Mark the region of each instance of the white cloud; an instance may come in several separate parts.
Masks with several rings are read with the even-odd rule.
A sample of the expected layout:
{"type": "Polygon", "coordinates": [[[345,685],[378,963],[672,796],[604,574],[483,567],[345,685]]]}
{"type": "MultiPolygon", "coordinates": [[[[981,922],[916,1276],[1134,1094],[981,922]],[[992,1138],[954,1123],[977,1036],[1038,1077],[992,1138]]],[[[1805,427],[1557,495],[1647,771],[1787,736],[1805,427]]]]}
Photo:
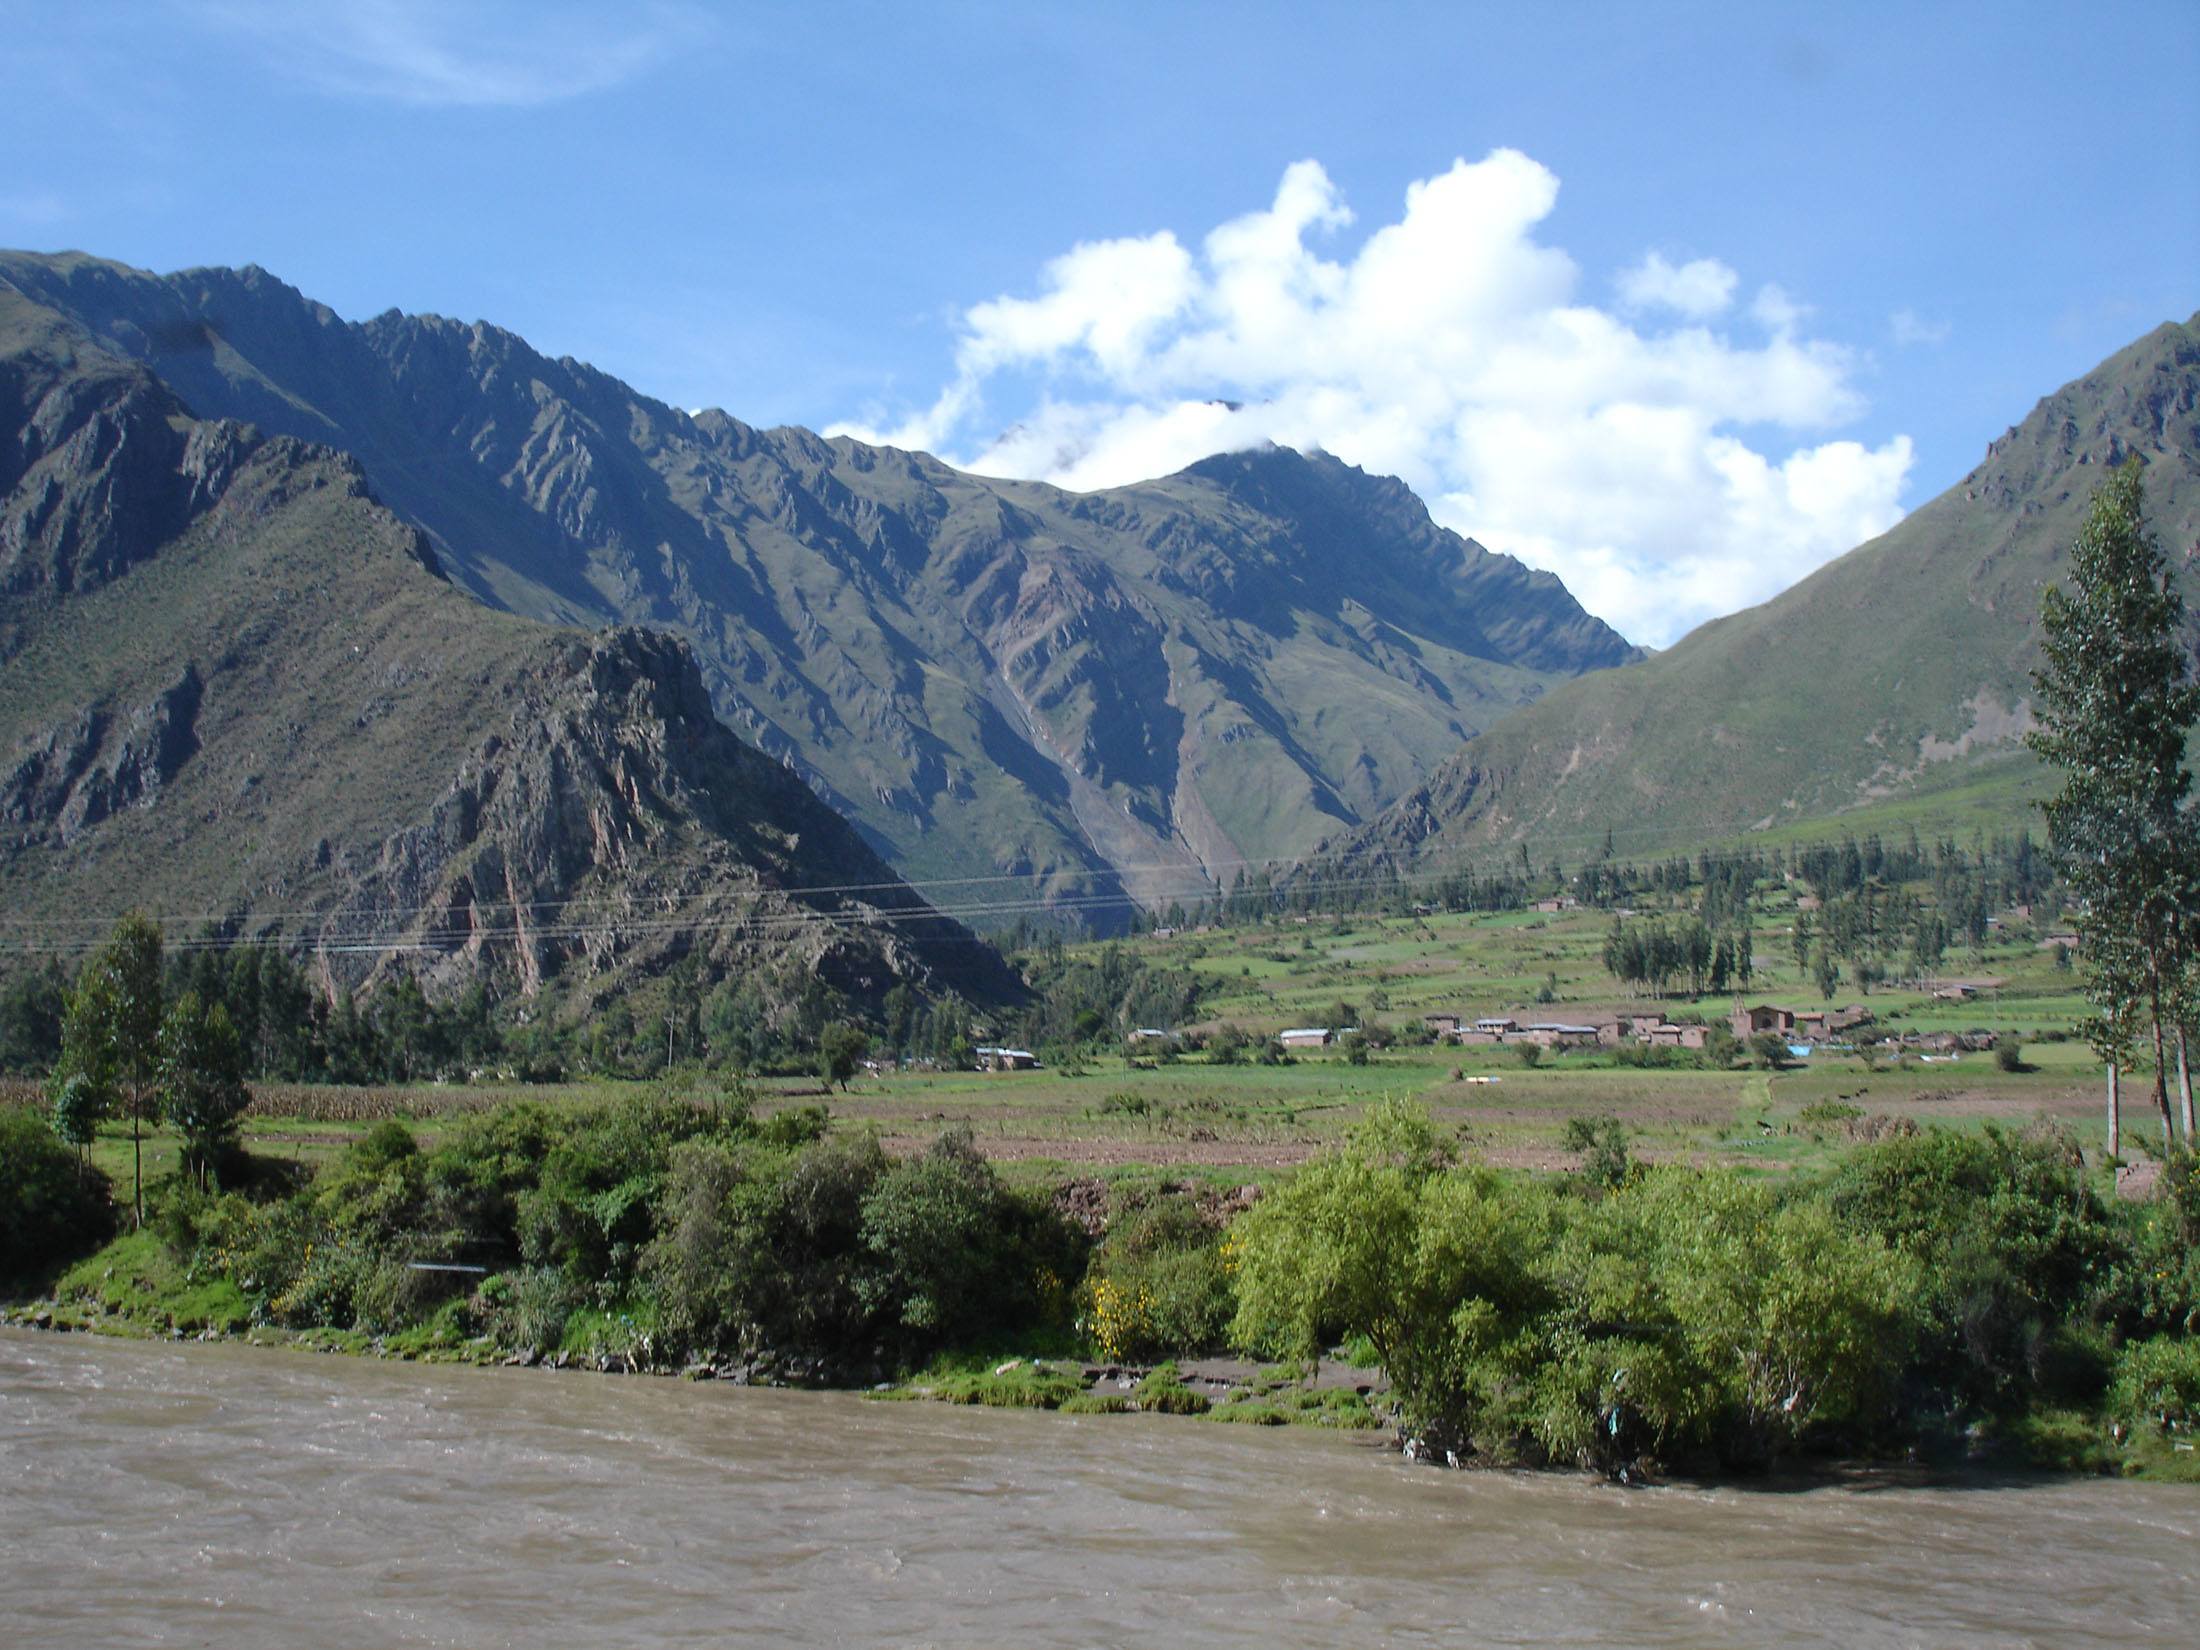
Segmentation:
{"type": "Polygon", "coordinates": [[[1324,169],[1311,159],[1289,167],[1270,205],[1213,229],[1194,250],[1169,233],[1081,244],[1043,268],[1035,296],[996,297],[964,312],[955,375],[931,405],[888,431],[843,424],[833,431],[941,452],[981,473],[1041,478],[1081,491],[1163,475],[1209,454],[1268,442],[1327,451],[1415,486],[1446,525],[1560,574],[1587,604],[1634,638],[1661,646],[1701,621],[1765,597],[1897,520],[1912,449],[1902,436],[1875,448],[1825,435],[1862,414],[1852,350],[1804,332],[1811,311],[1774,283],[1759,285],[1736,334],[1712,324],[1733,307],[1741,276],[1712,257],[1675,266],[1653,251],[1616,278],[1625,316],[1583,302],[1574,260],[1535,235],[1557,200],[1558,179],[1523,153],[1503,149],[1410,186],[1402,214],[1347,248],[1334,245],[1354,220],[1324,169]]]}
{"type": "Polygon", "coordinates": [[[1780,285],[1768,283],[1760,288],[1751,305],[1751,316],[1774,334],[1784,337],[1792,333],[1808,316],[1810,308],[1797,302],[1780,285]]]}
{"type": "Polygon", "coordinates": [[[1896,344],[1905,347],[1942,344],[1950,337],[1951,327],[1947,321],[1927,321],[1907,306],[1894,311],[1889,320],[1890,332],[1896,344]]]}
{"type": "Polygon", "coordinates": [[[708,19],[690,5],[658,0],[606,15],[551,4],[519,5],[503,0],[352,0],[330,7],[305,6],[294,0],[186,0],[185,9],[201,20],[244,38],[286,71],[324,91],[416,105],[477,106],[535,106],[608,89],[636,77],[706,31],[708,19]]]}
{"type": "Polygon", "coordinates": [[[1737,272],[1718,260],[1704,257],[1676,267],[1654,250],[1640,264],[1622,273],[1617,282],[1623,303],[1632,310],[1666,307],[1694,319],[1704,319],[1728,309],[1739,279],[1737,272]]]}

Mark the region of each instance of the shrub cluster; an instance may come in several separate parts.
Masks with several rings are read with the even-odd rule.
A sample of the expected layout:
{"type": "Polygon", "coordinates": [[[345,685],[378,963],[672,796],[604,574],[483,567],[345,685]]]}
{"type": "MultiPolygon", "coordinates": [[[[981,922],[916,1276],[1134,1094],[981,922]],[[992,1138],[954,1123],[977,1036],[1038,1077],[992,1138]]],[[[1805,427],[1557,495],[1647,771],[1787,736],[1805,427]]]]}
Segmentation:
{"type": "Polygon", "coordinates": [[[0,1108],[0,1284],[34,1283],[63,1262],[103,1242],[113,1229],[107,1177],[87,1165],[53,1133],[39,1113],[26,1109],[0,1108]]]}
{"type": "Polygon", "coordinates": [[[1169,1190],[1131,1201],[1120,1211],[1093,1255],[1085,1284],[1082,1320],[1096,1350],[1109,1360],[1140,1363],[1210,1351],[1225,1343],[1235,1303],[1221,1228],[1182,1190],[1169,1190]]]}
{"type": "Polygon", "coordinates": [[[447,1313],[451,1328],[516,1345],[552,1349],[584,1328],[642,1361],[765,1354],[827,1377],[893,1367],[1067,1312],[1069,1283],[1082,1273],[1082,1237],[1041,1201],[1009,1191],[963,1133],[946,1135],[923,1155],[896,1163],[869,1134],[828,1136],[824,1111],[810,1107],[760,1120],[652,1090],[601,1107],[564,1115],[526,1100],[462,1118],[435,1150],[423,1152],[404,1123],[381,1122],[305,1188],[270,1201],[177,1192],[165,1221],[171,1242],[237,1283],[263,1318],[287,1326],[391,1332],[447,1313]]]}
{"type": "Polygon", "coordinates": [[[1881,1449],[2044,1401],[2096,1406],[2113,1377],[2115,1405],[2164,1429],[2187,1425],[2190,1328],[2200,1317],[2191,1216],[2176,1195],[2131,1220],[2104,1206],[2085,1181],[2075,1149],[2058,1137],[1928,1131],[1857,1149],[1827,1183],[1776,1191],[1725,1169],[1639,1168],[1602,1176],[1603,1195],[1457,1165],[1424,1113],[1389,1105],[1375,1109],[1342,1149],[1312,1163],[1237,1225],[1236,1337],[1275,1354],[1305,1356],[1347,1335],[1365,1335],[1391,1374],[1405,1424],[1438,1447],[1490,1458],[1617,1467],[1640,1459],[1751,1464],[1812,1448],[1881,1449]],[[2167,1336],[2135,1347],[2114,1365],[2115,1340],[2167,1336]]]}

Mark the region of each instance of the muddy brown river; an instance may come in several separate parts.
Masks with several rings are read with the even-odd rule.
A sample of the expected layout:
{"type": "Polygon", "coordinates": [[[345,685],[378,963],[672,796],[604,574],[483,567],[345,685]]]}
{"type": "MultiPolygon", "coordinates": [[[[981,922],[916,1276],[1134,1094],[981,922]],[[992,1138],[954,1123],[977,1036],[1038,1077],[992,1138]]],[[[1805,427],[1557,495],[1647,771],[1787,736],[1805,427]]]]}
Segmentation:
{"type": "Polygon", "coordinates": [[[1462,1474],[1409,1465],[1364,1439],[1150,1417],[1071,1418],[534,1371],[431,1368],[229,1346],[174,1346],[0,1330],[0,1545],[7,1581],[0,1646],[412,1646],[1443,1644],[1648,1646],[2179,1645],[2200,1644],[2200,1490],[2103,1482],[1623,1490],[1563,1477],[1462,1474]]]}

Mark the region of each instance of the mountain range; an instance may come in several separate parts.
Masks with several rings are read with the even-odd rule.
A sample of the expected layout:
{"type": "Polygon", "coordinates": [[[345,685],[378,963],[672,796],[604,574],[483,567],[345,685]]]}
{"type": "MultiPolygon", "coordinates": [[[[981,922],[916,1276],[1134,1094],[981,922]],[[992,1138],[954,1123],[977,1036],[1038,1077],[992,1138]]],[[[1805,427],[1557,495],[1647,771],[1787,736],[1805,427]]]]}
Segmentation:
{"type": "Polygon", "coordinates": [[[0,899],[24,933],[143,900],[308,946],[347,978],[399,967],[449,981],[507,966],[523,989],[579,980],[596,992],[699,951],[716,967],[827,977],[860,998],[905,979],[987,1000],[1018,989],[997,958],[900,880],[941,879],[970,910],[1081,909],[1102,924],[1319,846],[1318,874],[1429,870],[1527,844],[1540,862],[1689,850],[1753,833],[1893,819],[2017,824],[2046,781],[2023,747],[2040,609],[2099,477],[2134,456],[2180,580],[2200,557],[2200,320],[2160,328],[2040,403],[1956,487],[1778,597],[1645,657],[1544,575],[1437,527],[1408,488],[1324,456],[1271,448],[1214,457],[1159,481],[1087,494],[963,474],[927,456],[675,409],[494,327],[392,313],[352,324],[255,268],[156,276],[81,255],[0,254],[0,899]]]}
{"type": "Polygon", "coordinates": [[[438,989],[490,975],[525,997],[550,989],[596,999],[684,958],[774,983],[790,1001],[817,980],[873,1006],[897,983],[997,1003],[1021,990],[995,953],[919,899],[836,813],[716,719],[695,660],[679,639],[636,626],[586,632],[494,611],[450,583],[420,530],[380,504],[353,456],[230,420],[200,418],[143,364],[112,353],[71,320],[0,284],[0,935],[15,955],[72,954],[134,904],[182,921],[171,937],[269,938],[313,955],[329,985],[367,985],[400,969],[438,989]]]}
{"type": "Polygon", "coordinates": [[[1562,682],[1642,656],[1548,576],[1438,527],[1408,488],[1320,455],[1273,449],[1216,457],[1160,481],[1088,494],[964,474],[923,455],[671,408],[576,360],[548,358],[501,328],[394,312],[350,323],[259,269],[200,269],[161,277],[81,255],[0,254],[0,285],[157,376],[196,418],[234,420],[350,455],[378,501],[417,529],[449,577],[488,605],[562,625],[643,624],[687,642],[718,715],[764,751],[794,767],[906,876],[971,880],[965,898],[1011,889],[1120,918],[1124,892],[1151,903],[1200,892],[1246,861],[1295,856],[1412,792],[1467,740],[1562,682]]]}
{"type": "Polygon", "coordinates": [[[2026,804],[2050,783],[2020,741],[2029,722],[2042,590],[2057,580],[2095,488],[2110,469],[2135,457],[2142,463],[2150,519],[2190,605],[2200,564],[2200,318],[2160,327],[2040,402],[1961,481],[1889,530],[1762,605],[1706,624],[1655,658],[1564,685],[1470,742],[1428,780],[1374,819],[1331,840],[1320,857],[1330,871],[1427,870],[1526,843],[1542,862],[1578,863],[1610,840],[1622,855],[1684,851],[1798,823],[1882,817],[2012,827],[2036,817],[2026,804]]]}

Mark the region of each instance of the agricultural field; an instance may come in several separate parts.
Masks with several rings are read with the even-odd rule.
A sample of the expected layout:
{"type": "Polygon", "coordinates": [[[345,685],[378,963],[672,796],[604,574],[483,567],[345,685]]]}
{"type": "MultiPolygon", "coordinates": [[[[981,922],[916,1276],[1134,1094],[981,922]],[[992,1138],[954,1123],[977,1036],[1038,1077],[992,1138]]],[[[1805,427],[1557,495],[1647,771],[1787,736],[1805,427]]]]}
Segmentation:
{"type": "MultiPolygon", "coordinates": [[[[1193,1033],[1233,1024],[1258,1038],[1288,1026],[1358,1021],[1392,1034],[1357,1064],[1338,1048],[1299,1052],[1286,1064],[1216,1064],[1205,1054],[1155,1058],[1110,1047],[1023,1072],[876,1070],[830,1093],[815,1077],[760,1078],[751,1087],[759,1112],[824,1104],[840,1126],[876,1129],[891,1152],[916,1150],[947,1129],[969,1127],[979,1148],[1019,1182],[1170,1174],[1226,1186],[1263,1181],[1336,1141],[1374,1100],[1412,1098],[1456,1136],[1463,1154],[1506,1167],[1561,1171],[1578,1161],[1564,1141],[1573,1119],[1617,1118],[1636,1157],[1738,1164],[1775,1176],[1813,1167],[1847,1144],[1903,1125],[2062,1122],[2090,1146],[2100,1102],[2099,1065],[2070,1031],[2083,1009],[2071,972],[2057,969],[2028,924],[1999,928],[1983,951],[1952,953],[1942,979],[1986,982],[1969,1002],[1939,1001],[1926,988],[1839,990],[1829,1003],[1799,979],[1787,936],[1793,906],[1760,918],[1752,999],[1803,1009],[1866,1003],[1884,1032],[1986,1031],[2023,1037],[2022,1070],[2005,1071],[1991,1051],[1931,1056],[1822,1050],[1784,1070],[1632,1066],[1606,1050],[1545,1054],[1531,1067],[1516,1048],[1417,1046],[1404,1036],[1430,1011],[1568,1021],[1614,1011],[1721,1020],[1732,1000],[1625,996],[1600,962],[1610,916],[1591,910],[1311,921],[1116,941],[1156,968],[1188,967],[1213,981],[1193,1033]]],[[[602,1080],[554,1085],[258,1086],[243,1134],[249,1150],[317,1166],[381,1117],[402,1117],[430,1141],[448,1117],[523,1096],[564,1108],[609,1098],[630,1085],[602,1080]]],[[[124,1183],[132,1150],[126,1126],[107,1124],[94,1151],[100,1165],[124,1183]]],[[[700,1106],[722,1103],[726,1084],[717,1074],[672,1077],[700,1106]]],[[[175,1139],[161,1130],[147,1136],[147,1175],[175,1167],[175,1139]]],[[[2127,1141],[2146,1147],[2143,1095],[2132,1094],[2127,1141]]],[[[16,1103],[36,1102],[36,1091],[19,1084],[16,1103]]]]}

